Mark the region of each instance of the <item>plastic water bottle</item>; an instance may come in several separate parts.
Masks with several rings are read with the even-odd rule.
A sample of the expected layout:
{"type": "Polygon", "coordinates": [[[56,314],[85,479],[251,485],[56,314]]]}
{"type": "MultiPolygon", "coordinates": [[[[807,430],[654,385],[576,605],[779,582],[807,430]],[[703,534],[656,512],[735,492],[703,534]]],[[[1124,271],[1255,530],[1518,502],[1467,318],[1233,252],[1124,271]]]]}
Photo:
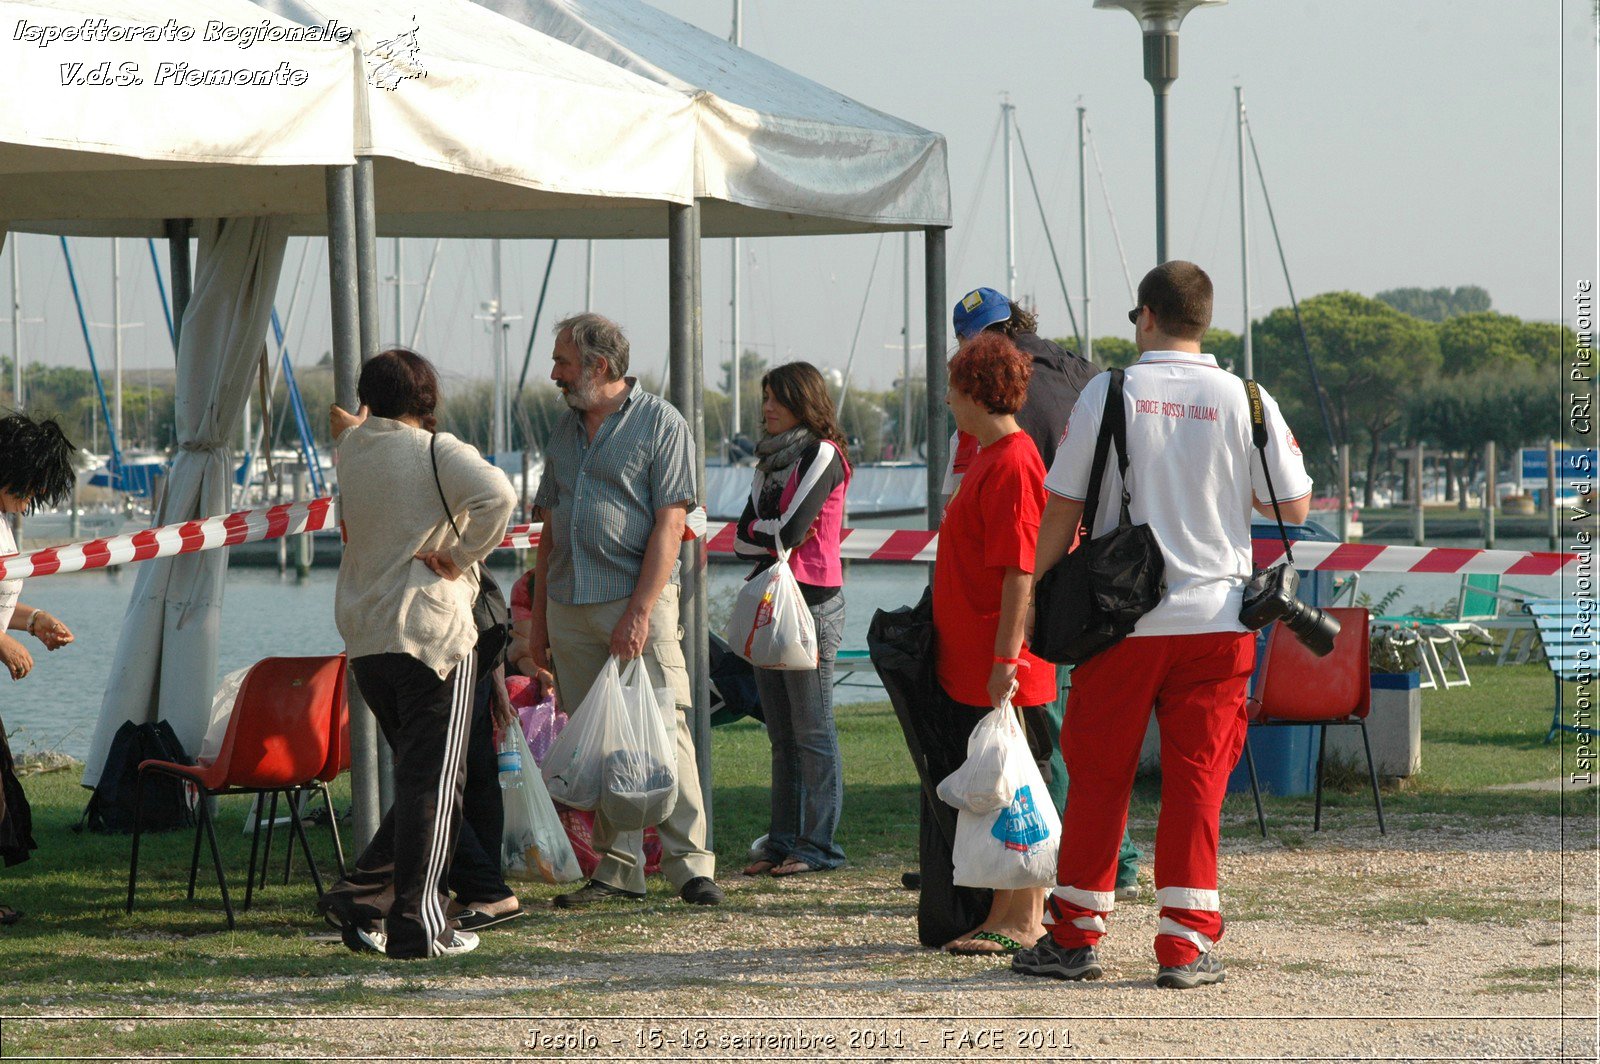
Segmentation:
{"type": "Polygon", "coordinates": [[[498,775],[499,787],[504,790],[519,789],[523,788],[521,752],[509,728],[503,731],[501,740],[497,747],[498,775]]]}

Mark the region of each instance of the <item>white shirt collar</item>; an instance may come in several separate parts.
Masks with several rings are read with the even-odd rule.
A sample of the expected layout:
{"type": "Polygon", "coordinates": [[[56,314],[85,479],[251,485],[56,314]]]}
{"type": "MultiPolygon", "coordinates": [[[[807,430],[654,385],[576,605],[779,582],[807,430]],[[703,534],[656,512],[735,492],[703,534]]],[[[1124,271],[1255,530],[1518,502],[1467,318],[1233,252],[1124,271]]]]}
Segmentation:
{"type": "Polygon", "coordinates": [[[1218,364],[1214,355],[1203,353],[1184,352],[1167,350],[1154,350],[1143,353],[1136,364],[1151,363],[1159,362],[1163,363],[1180,362],[1193,365],[1214,368],[1218,368],[1218,364]]]}

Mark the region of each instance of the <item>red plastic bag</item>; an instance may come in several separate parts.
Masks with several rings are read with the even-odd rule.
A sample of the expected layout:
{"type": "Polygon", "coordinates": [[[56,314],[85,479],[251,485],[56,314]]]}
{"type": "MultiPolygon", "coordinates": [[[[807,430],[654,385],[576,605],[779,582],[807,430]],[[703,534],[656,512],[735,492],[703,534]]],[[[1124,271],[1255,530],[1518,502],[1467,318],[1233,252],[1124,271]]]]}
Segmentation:
{"type": "MultiPolygon", "coordinates": [[[[592,876],[601,859],[592,844],[594,813],[555,803],[558,814],[565,828],[574,853],[585,876],[592,876]]],[[[662,849],[656,827],[648,827],[644,833],[643,850],[646,875],[658,874],[661,870],[662,849]]]]}

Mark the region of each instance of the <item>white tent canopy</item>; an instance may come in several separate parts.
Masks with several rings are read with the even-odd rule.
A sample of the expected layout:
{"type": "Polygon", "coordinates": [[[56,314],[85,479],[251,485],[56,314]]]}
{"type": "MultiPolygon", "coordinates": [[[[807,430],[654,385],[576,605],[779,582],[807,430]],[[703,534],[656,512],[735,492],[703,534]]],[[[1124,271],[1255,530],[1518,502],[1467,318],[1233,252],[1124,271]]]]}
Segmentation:
{"type": "Polygon", "coordinates": [[[943,137],[876,110],[670,16],[638,0],[476,0],[480,4],[692,99],[696,108],[695,195],[702,200],[702,233],[707,236],[815,234],[950,226],[946,143],[943,137]]]}
{"type": "Polygon", "coordinates": [[[304,30],[240,0],[165,0],[157,7],[144,0],[0,0],[0,32],[9,44],[0,68],[0,215],[12,230],[159,234],[161,218],[261,213],[269,208],[262,191],[273,185],[292,185],[297,174],[320,190],[323,166],[352,164],[357,55],[348,43],[274,38],[305,36],[304,30]],[[240,167],[249,167],[258,190],[241,194],[235,186],[240,167]],[[240,47],[240,32],[270,35],[240,47]],[[226,211],[202,209],[220,201],[229,204],[226,211]]]}

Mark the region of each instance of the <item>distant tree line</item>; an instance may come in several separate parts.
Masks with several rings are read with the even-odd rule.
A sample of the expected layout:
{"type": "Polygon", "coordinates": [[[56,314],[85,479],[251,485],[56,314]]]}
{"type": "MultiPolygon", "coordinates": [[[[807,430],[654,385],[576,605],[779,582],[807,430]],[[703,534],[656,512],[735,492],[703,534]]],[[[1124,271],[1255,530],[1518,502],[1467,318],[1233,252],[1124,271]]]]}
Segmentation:
{"type": "MultiPolygon", "coordinates": [[[[1372,506],[1380,469],[1392,470],[1398,452],[1419,442],[1442,453],[1448,497],[1465,502],[1464,488],[1482,471],[1483,443],[1496,442],[1501,463],[1509,464],[1516,448],[1541,444],[1558,432],[1564,400],[1559,358],[1576,342],[1571,330],[1556,324],[1526,321],[1490,310],[1489,294],[1480,288],[1395,289],[1371,298],[1349,292],[1322,293],[1300,303],[1306,343],[1292,308],[1279,308],[1251,325],[1255,375],[1272,391],[1296,432],[1309,465],[1320,486],[1336,484],[1336,443],[1351,444],[1354,481],[1361,487],[1363,505],[1372,506]],[[1308,346],[1319,379],[1333,437],[1325,428],[1304,351],[1308,346]]],[[[1228,368],[1242,370],[1242,337],[1214,327],[1203,344],[1228,368]]],[[[1128,365],[1138,356],[1133,342],[1120,336],[1095,339],[1095,361],[1103,366],[1128,365]]]]}

